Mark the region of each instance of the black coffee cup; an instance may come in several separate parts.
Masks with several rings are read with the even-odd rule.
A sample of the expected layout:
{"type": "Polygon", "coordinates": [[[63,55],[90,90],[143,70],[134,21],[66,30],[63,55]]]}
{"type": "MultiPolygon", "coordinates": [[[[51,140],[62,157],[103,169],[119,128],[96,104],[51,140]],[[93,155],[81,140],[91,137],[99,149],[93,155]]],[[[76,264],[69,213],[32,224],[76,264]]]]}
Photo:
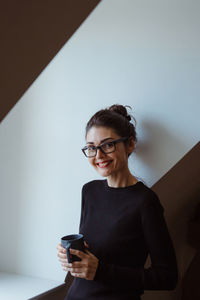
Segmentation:
{"type": "Polygon", "coordinates": [[[70,248],[78,250],[85,252],[84,239],[82,234],[70,234],[72,235],[68,235],[61,238],[61,245],[66,249],[66,253],[67,257],[69,263],[71,263],[75,261],[82,261],[80,260],[82,259],[77,256],[70,253],[70,248]]]}

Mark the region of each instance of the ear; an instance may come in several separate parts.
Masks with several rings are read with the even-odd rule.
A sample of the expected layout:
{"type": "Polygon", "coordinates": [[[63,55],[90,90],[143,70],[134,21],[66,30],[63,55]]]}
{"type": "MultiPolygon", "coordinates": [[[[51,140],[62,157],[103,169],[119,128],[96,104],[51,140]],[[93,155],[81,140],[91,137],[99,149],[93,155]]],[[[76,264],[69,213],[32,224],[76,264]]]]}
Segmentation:
{"type": "Polygon", "coordinates": [[[127,153],[130,154],[133,152],[135,146],[135,142],[133,137],[130,137],[127,143],[126,149],[127,147],[127,153]]]}

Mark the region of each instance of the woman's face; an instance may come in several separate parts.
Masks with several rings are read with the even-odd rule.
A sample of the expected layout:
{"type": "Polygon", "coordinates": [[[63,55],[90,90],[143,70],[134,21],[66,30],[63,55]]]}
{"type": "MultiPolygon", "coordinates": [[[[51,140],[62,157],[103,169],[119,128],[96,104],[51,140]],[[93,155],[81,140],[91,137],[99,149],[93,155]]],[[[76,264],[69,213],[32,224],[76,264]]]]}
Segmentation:
{"type": "MultiPolygon", "coordinates": [[[[96,156],[88,159],[90,163],[101,176],[105,177],[115,175],[119,172],[123,172],[124,170],[128,168],[128,153],[131,153],[132,151],[128,145],[126,148],[124,142],[120,142],[115,144],[116,151],[108,154],[103,153],[99,148],[97,152],[96,156]]],[[[107,142],[121,138],[121,136],[117,135],[112,128],[102,127],[93,127],[87,132],[86,143],[87,146],[98,146],[105,142],[107,142]]]]}

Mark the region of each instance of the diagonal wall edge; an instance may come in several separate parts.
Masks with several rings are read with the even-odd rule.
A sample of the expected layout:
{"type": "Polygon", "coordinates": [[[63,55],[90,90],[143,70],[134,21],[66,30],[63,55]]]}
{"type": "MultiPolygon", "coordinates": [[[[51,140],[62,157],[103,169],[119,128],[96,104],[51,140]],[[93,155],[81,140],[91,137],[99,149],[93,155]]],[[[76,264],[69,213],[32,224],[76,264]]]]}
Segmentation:
{"type": "Polygon", "coordinates": [[[0,114],[0,123],[3,119],[47,65],[78,28],[100,1],[100,0],[45,0],[41,1],[37,0],[22,1],[24,0],[14,1],[8,0],[1,3],[0,18],[0,41],[1,45],[0,50],[0,64],[1,68],[0,75],[0,97],[1,101],[0,114]]]}

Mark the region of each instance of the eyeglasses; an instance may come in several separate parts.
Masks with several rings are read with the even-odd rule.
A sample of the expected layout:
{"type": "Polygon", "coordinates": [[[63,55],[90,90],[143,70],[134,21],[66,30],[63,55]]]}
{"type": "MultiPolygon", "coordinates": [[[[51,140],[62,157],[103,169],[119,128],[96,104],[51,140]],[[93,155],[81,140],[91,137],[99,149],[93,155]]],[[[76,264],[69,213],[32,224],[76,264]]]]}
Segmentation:
{"type": "Polygon", "coordinates": [[[114,152],[116,149],[116,144],[122,141],[124,141],[129,138],[127,137],[122,137],[122,138],[108,142],[106,142],[98,146],[85,146],[85,147],[81,149],[85,156],[90,158],[91,157],[95,157],[97,153],[97,149],[100,149],[104,154],[108,154],[114,152]]]}

